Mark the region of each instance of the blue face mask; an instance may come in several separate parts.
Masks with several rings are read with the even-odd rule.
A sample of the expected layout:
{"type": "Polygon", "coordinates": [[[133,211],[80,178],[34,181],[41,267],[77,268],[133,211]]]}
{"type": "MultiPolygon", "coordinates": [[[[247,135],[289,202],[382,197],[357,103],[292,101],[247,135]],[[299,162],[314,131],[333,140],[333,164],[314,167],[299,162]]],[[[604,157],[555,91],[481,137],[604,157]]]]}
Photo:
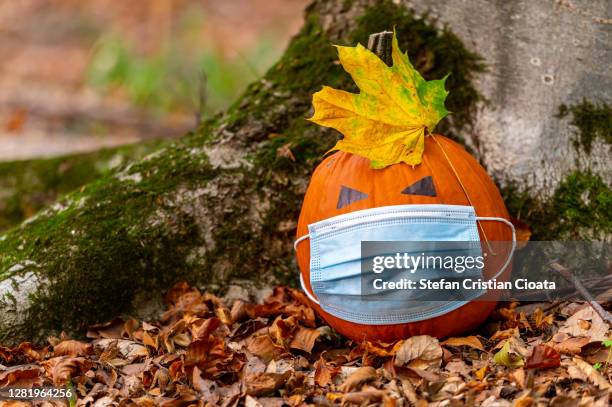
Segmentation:
{"type": "MultiPolygon", "coordinates": [[[[378,295],[362,295],[362,241],[381,241],[427,242],[427,255],[434,255],[441,250],[444,242],[472,242],[464,245],[462,255],[482,256],[477,221],[497,221],[505,223],[512,229],[512,243],[511,252],[502,267],[492,279],[499,277],[509,265],[515,246],[515,233],[513,225],[504,218],[477,217],[472,206],[436,205],[402,205],[373,208],[344,214],[309,225],[309,234],[301,237],[295,243],[295,247],[305,239],[310,238],[310,281],[313,293],[307,290],[301,277],[302,287],[311,301],[319,304],[324,311],[343,320],[368,325],[409,323],[434,318],[456,309],[485,293],[485,291],[470,290],[450,292],[449,300],[439,301],[440,296],[430,291],[408,290],[387,290],[378,295]]],[[[428,270],[428,279],[441,278],[453,273],[445,270],[428,270]]],[[[461,276],[465,278],[482,279],[481,271],[477,270],[461,276]]]]}

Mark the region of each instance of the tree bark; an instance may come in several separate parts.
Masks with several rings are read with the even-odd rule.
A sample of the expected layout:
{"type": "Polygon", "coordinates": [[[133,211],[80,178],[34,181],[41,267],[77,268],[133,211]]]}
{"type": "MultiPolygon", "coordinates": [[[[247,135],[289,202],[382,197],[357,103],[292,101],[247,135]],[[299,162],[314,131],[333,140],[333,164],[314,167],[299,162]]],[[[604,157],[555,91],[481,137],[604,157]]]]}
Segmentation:
{"type": "Polygon", "coordinates": [[[577,128],[569,125],[571,117],[558,118],[561,105],[575,105],[587,100],[612,105],[612,46],[610,39],[612,24],[610,2],[606,0],[556,0],[534,1],[475,0],[466,2],[458,0],[401,0],[402,6],[414,8],[418,13],[426,13],[446,25],[471,49],[476,50],[484,57],[489,72],[477,78],[476,86],[488,102],[479,106],[473,130],[465,139],[477,152],[491,174],[501,181],[521,181],[540,193],[551,196],[569,172],[590,170],[603,176],[608,184],[612,181],[612,173],[609,160],[610,146],[602,139],[588,152],[576,147],[573,141],[577,128]]]}
{"type": "MultiPolygon", "coordinates": [[[[199,130],[119,170],[112,171],[72,193],[0,237],[0,342],[11,343],[24,339],[39,340],[62,330],[75,334],[91,323],[104,321],[123,313],[149,314],[158,311],[162,292],[180,279],[222,294],[230,286],[254,288],[279,283],[294,283],[297,275],[292,246],[299,209],[312,170],[338,137],[333,131],[312,125],[304,119],[311,114],[311,95],[323,85],[355,91],[354,84],[336,63],[336,53],[331,44],[367,44],[369,34],[395,28],[400,36],[400,48],[408,50],[412,61],[427,79],[438,79],[451,72],[447,85],[450,93],[447,105],[454,114],[437,129],[470,146],[487,164],[489,159],[495,171],[503,171],[489,153],[502,136],[520,137],[495,127],[474,139],[472,129],[480,126],[487,114],[477,111],[483,98],[474,81],[484,84],[483,61],[474,51],[480,48],[471,39],[466,46],[448,29],[438,28],[427,20],[414,15],[408,8],[387,0],[316,0],[306,9],[304,26],[281,58],[260,81],[255,82],[227,112],[203,124],[199,130]]],[[[498,116],[498,104],[511,99],[511,89],[502,88],[508,97],[484,106],[498,116]]],[[[458,13],[469,19],[468,7],[462,4],[444,14],[458,13]]],[[[504,75],[505,65],[490,66],[487,75],[504,75]]],[[[481,35],[487,38],[495,37],[494,30],[481,35]]],[[[529,83],[513,82],[517,86],[533,86],[529,83]]],[[[461,32],[467,24],[456,22],[461,32]]],[[[513,110],[509,120],[519,114],[513,110]]]]}
{"type": "Polygon", "coordinates": [[[51,158],[0,162],[0,232],[4,231],[30,217],[43,208],[57,201],[59,197],[99,178],[110,171],[117,170],[129,163],[140,159],[161,145],[163,141],[154,140],[136,144],[99,150],[94,152],[69,155],[51,158]]]}

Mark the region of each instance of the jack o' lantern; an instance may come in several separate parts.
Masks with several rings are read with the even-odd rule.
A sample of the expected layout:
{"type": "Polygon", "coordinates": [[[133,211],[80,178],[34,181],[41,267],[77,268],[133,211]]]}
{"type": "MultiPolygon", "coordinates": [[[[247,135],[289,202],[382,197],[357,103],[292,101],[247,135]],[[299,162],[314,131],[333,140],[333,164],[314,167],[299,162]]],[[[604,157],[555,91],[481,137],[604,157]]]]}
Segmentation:
{"type": "MultiPolygon", "coordinates": [[[[443,81],[425,82],[400,51],[393,36],[393,67],[388,67],[375,55],[363,47],[339,47],[340,61],[359,86],[362,92],[356,95],[328,88],[314,95],[315,114],[311,121],[340,130],[346,137],[335,146],[339,151],[325,158],[314,172],[305,196],[297,228],[297,259],[305,288],[312,299],[311,271],[311,248],[307,242],[302,242],[309,232],[309,225],[352,212],[399,205],[457,205],[473,207],[479,217],[509,218],[498,189],[479,163],[458,144],[445,137],[428,133],[446,113],[443,103],[446,95],[443,81]],[[399,113],[395,114],[389,106],[381,105],[380,97],[386,98],[383,103],[399,105],[399,113]],[[416,111],[415,115],[407,121],[402,116],[416,111]],[[436,89],[423,85],[435,82],[436,89]],[[351,115],[360,116],[347,123],[351,115]],[[400,97],[405,97],[403,107],[400,97]],[[385,92],[384,96],[376,93],[385,92]]],[[[495,307],[495,301],[471,302],[434,318],[407,323],[379,324],[352,322],[325,311],[316,303],[311,304],[328,324],[344,335],[355,340],[376,340],[388,342],[415,335],[425,334],[441,337],[458,334],[481,324],[495,307]]],[[[512,237],[512,230],[505,223],[480,221],[477,226],[480,241],[509,241],[512,237]]],[[[483,275],[490,279],[503,262],[499,259],[487,265],[483,275]]]]}

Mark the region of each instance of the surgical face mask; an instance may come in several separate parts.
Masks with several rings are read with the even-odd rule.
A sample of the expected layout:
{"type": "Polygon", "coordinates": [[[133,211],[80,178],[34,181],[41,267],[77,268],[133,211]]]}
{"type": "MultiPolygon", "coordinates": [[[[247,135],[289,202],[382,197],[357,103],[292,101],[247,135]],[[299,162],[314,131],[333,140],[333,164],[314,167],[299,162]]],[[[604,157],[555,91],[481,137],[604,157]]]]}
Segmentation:
{"type": "MultiPolygon", "coordinates": [[[[509,265],[516,245],[514,226],[505,219],[493,217],[477,217],[472,206],[436,205],[402,205],[373,208],[344,214],[309,225],[309,234],[301,237],[295,243],[295,248],[306,239],[310,239],[310,281],[313,292],[308,291],[301,276],[302,287],[310,300],[320,305],[323,310],[334,316],[350,322],[369,325],[409,323],[434,318],[456,309],[485,293],[485,291],[467,290],[449,291],[448,299],[443,301],[430,290],[386,290],[374,295],[362,295],[362,241],[382,241],[426,242],[428,256],[444,250],[442,246],[446,242],[462,242],[463,254],[476,257],[482,255],[477,221],[497,221],[505,224],[512,229],[512,244],[510,253],[501,268],[492,279],[499,277],[509,265]]],[[[428,270],[427,279],[432,280],[446,277],[451,278],[455,271],[441,270],[428,270]]],[[[464,278],[482,279],[482,269],[460,276],[464,278]]]]}

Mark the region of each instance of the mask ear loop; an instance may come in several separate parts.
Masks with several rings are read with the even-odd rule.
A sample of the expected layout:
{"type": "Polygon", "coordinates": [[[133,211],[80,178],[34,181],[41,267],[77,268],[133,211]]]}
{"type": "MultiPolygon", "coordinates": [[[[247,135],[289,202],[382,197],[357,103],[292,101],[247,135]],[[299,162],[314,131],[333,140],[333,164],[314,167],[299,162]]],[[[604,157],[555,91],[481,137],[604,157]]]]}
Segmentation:
{"type": "MultiPolygon", "coordinates": [[[[309,300],[318,305],[320,305],[320,303],[314,296],[306,287],[303,277],[302,273],[300,271],[300,284],[303,291],[306,295],[309,300]]],[[[295,240],[294,245],[294,250],[298,250],[297,249],[298,244],[307,239],[309,239],[310,235],[306,234],[295,240]]]]}
{"type": "Polygon", "coordinates": [[[309,238],[311,236],[308,234],[306,234],[295,240],[294,245],[294,250],[298,251],[297,250],[297,248],[298,244],[305,240],[309,238]]]}
{"type": "Polygon", "coordinates": [[[503,218],[495,217],[477,217],[477,222],[478,220],[487,221],[496,221],[501,222],[505,224],[510,227],[512,234],[512,243],[511,250],[505,262],[498,272],[489,280],[493,280],[501,276],[509,265],[512,259],[514,253],[516,249],[516,233],[514,225],[509,221],[503,218]]]}
{"type": "MultiPolygon", "coordinates": [[[[463,184],[456,170],[448,156],[445,150],[441,144],[433,134],[429,134],[436,143],[441,150],[444,156],[452,170],[464,193],[470,205],[475,208],[464,185],[463,184]]],[[[485,242],[490,252],[494,255],[496,255],[495,251],[492,248],[487,237],[484,229],[478,220],[477,221],[478,226],[482,234],[485,242]]],[[[476,218],[479,219],[485,219],[483,218],[476,218]]]]}
{"type": "Polygon", "coordinates": [[[319,301],[315,298],[313,294],[311,294],[309,290],[306,287],[304,281],[303,276],[300,272],[300,284],[302,289],[308,298],[309,300],[318,305],[320,305],[319,301]]]}

